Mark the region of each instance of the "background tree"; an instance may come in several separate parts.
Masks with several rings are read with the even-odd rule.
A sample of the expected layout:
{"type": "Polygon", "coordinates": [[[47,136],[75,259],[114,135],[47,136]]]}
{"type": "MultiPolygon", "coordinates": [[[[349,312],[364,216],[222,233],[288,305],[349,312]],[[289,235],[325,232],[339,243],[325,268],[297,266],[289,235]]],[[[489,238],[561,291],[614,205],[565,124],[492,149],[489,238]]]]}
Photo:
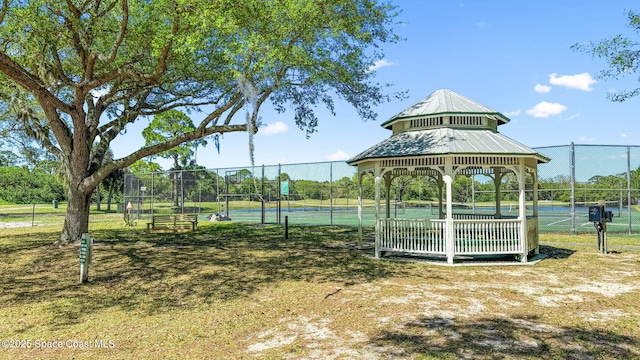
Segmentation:
{"type": "Polygon", "coordinates": [[[124,188],[124,183],[125,169],[116,169],[109,174],[102,182],[107,192],[107,211],[111,211],[111,206],[115,194],[119,194],[122,195],[124,188]]]}
{"type": "Polygon", "coordinates": [[[401,175],[396,177],[392,181],[392,185],[395,192],[396,197],[394,200],[402,202],[404,198],[405,194],[405,190],[406,190],[413,179],[411,175],[401,175]]]}
{"type": "Polygon", "coordinates": [[[142,159],[137,161],[130,165],[128,169],[132,172],[130,173],[137,175],[149,173],[162,172],[163,170],[161,165],[150,160],[142,159]]]}
{"type": "Polygon", "coordinates": [[[418,176],[413,179],[409,184],[408,191],[410,194],[407,199],[416,200],[432,200],[438,197],[438,189],[435,178],[428,176],[418,176]]]}
{"type": "Polygon", "coordinates": [[[452,197],[453,201],[465,204],[470,202],[471,196],[471,184],[472,182],[471,177],[462,175],[458,175],[460,176],[456,176],[452,185],[452,197]]]}
{"type": "MultiPolygon", "coordinates": [[[[163,142],[168,138],[175,138],[196,129],[192,121],[187,115],[180,111],[172,109],[155,116],[147,128],[143,130],[142,134],[145,140],[145,146],[149,146],[159,144],[163,142]]],[[[158,154],[158,156],[172,160],[173,164],[171,176],[173,181],[173,191],[172,195],[174,206],[179,207],[181,198],[179,194],[180,185],[178,180],[182,175],[181,171],[191,160],[195,153],[195,146],[204,146],[208,143],[203,139],[186,142],[158,154]]]]}
{"type": "Polygon", "coordinates": [[[346,204],[348,207],[350,198],[357,198],[357,184],[352,181],[349,177],[345,176],[335,182],[338,189],[338,197],[344,197],[346,201],[346,204]]]}
{"type": "Polygon", "coordinates": [[[92,191],[114,170],[124,168],[141,159],[206,136],[238,131],[258,132],[258,114],[263,103],[269,99],[279,112],[292,107],[297,125],[309,134],[314,132],[318,122],[313,109],[320,103],[334,111],[334,96],[352,104],[363,119],[375,119],[374,105],[389,100],[382,87],[373,81],[375,74],[370,67],[383,57],[379,45],[399,40],[390,28],[395,15],[394,5],[368,0],[348,0],[218,1],[202,0],[180,1],[78,0],[58,1],[34,0],[26,2],[3,1],[0,13],[0,102],[11,103],[13,99],[23,99],[37,103],[37,111],[27,112],[27,106],[17,104],[26,113],[19,119],[30,131],[30,135],[61,162],[68,185],[68,206],[64,226],[58,243],[63,244],[79,240],[82,233],[88,231],[89,207],[92,191]],[[128,124],[178,108],[206,112],[195,129],[135,151],[121,158],[104,163],[105,153],[114,139],[126,135],[128,124]],[[99,146],[91,147],[99,137],[99,146]],[[247,116],[234,116],[239,112],[247,116]]]}
{"type": "Polygon", "coordinates": [[[19,164],[19,160],[17,155],[12,151],[8,150],[1,150],[0,153],[0,167],[5,167],[16,166],[19,164]]]}
{"type": "MultiPolygon", "coordinates": [[[[571,48],[575,51],[583,52],[590,55],[595,58],[604,59],[609,67],[599,72],[596,76],[597,79],[608,80],[615,80],[621,77],[639,73],[640,65],[640,42],[621,34],[598,41],[591,41],[584,43],[576,43],[571,48]]],[[[630,98],[640,95],[640,86],[633,89],[607,93],[609,99],[613,101],[622,102],[630,98]]],[[[627,17],[627,25],[637,36],[640,35],[640,14],[633,11],[628,11],[626,15],[627,17]]]]}
{"type": "Polygon", "coordinates": [[[25,167],[0,167],[0,203],[4,202],[9,203],[21,204],[50,203],[54,200],[64,200],[64,188],[56,176],[49,174],[38,169],[30,170],[25,167]]]}

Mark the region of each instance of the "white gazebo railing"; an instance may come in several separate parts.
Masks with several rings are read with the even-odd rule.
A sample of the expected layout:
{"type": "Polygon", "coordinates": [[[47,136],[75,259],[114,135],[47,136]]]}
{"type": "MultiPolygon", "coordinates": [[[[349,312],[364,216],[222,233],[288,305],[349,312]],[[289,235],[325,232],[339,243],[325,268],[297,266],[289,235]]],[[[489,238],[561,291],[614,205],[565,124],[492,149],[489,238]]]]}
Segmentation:
{"type": "Polygon", "coordinates": [[[496,219],[494,220],[453,220],[454,238],[455,247],[454,251],[454,255],[473,255],[522,253],[520,238],[521,221],[516,219],[496,219]]]}
{"type": "Polygon", "coordinates": [[[376,232],[377,252],[382,251],[392,251],[409,252],[419,254],[446,254],[444,231],[444,222],[421,219],[397,219],[385,218],[383,219],[378,219],[378,231],[376,232]]]}
{"type": "Polygon", "coordinates": [[[446,255],[452,252],[453,256],[468,255],[501,255],[508,254],[521,255],[538,248],[537,227],[537,217],[526,217],[525,223],[519,218],[495,219],[490,215],[455,214],[452,224],[452,237],[453,251],[447,251],[447,232],[446,219],[400,219],[384,218],[378,219],[376,235],[376,257],[385,252],[397,252],[432,255],[446,255]]]}

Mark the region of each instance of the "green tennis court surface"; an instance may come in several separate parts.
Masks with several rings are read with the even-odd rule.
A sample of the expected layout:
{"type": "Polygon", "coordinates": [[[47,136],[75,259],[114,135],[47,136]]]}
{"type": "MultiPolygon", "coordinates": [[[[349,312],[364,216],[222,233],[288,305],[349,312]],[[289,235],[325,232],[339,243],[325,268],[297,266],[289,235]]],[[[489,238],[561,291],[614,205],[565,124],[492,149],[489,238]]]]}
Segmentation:
{"type": "MultiPolygon", "coordinates": [[[[289,224],[348,225],[353,226],[358,225],[358,216],[357,207],[334,207],[324,206],[322,207],[282,208],[280,212],[280,223],[284,224],[286,216],[289,224]]],[[[571,208],[556,205],[555,207],[540,207],[538,220],[540,232],[570,232],[572,227],[571,208]]],[[[390,208],[390,218],[403,218],[426,219],[438,218],[437,208],[390,208]]],[[[232,221],[258,223],[262,222],[262,215],[259,207],[254,209],[232,210],[228,213],[232,221]]],[[[607,232],[629,232],[629,213],[627,209],[615,210],[613,221],[607,224],[607,232]]],[[[582,233],[595,231],[592,223],[588,219],[586,208],[578,207],[575,212],[575,223],[576,231],[582,233]]],[[[365,226],[374,226],[375,218],[375,209],[368,205],[363,212],[363,221],[365,226]]],[[[278,209],[269,207],[265,212],[265,223],[278,223],[278,209]]],[[[633,228],[640,228],[640,211],[631,211],[631,223],[633,228]]],[[[517,208],[503,209],[502,216],[518,216],[517,208]]],[[[475,213],[494,213],[489,210],[478,209],[475,213]]],[[[453,212],[470,213],[469,209],[455,210],[453,212]]],[[[387,211],[383,206],[380,213],[384,215],[387,211]]]]}

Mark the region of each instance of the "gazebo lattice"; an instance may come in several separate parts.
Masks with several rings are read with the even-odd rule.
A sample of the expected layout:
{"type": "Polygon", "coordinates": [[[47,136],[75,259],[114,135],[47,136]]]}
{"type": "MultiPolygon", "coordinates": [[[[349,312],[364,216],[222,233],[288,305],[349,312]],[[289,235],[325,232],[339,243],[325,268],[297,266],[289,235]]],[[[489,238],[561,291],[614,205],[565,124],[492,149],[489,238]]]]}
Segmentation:
{"type": "Polygon", "coordinates": [[[357,166],[359,182],[359,243],[362,247],[362,179],[365,174],[373,174],[375,181],[375,256],[378,258],[389,252],[431,255],[443,257],[451,264],[457,258],[514,254],[521,262],[527,262],[528,254],[539,251],[538,232],[537,164],[550,161],[546,157],[498,132],[497,127],[510,121],[500,113],[450,90],[437,90],[429,96],[385,122],[382,126],[392,131],[392,136],[349,160],[348,164],[357,166]],[[407,219],[390,218],[390,191],[392,179],[400,175],[429,176],[436,180],[438,187],[438,218],[407,219]],[[452,184],[456,176],[465,176],[486,175],[491,177],[495,185],[495,210],[494,214],[453,213],[452,184]],[[507,216],[501,215],[501,179],[509,172],[514,173],[518,183],[518,216],[507,216]],[[527,214],[525,188],[526,176],[530,176],[533,184],[531,213],[527,214]],[[386,192],[386,213],[381,215],[381,193],[383,185],[386,192]]]}

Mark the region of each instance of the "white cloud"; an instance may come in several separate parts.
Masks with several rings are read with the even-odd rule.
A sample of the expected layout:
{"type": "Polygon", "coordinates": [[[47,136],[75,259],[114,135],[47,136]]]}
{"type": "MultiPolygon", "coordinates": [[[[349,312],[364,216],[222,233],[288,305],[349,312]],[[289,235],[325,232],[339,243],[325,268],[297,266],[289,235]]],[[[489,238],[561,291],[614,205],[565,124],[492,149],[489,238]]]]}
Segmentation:
{"type": "Polygon", "coordinates": [[[558,103],[540,102],[531,109],[527,110],[526,113],[534,117],[541,118],[547,118],[550,116],[557,115],[565,111],[567,108],[566,106],[558,103]]]}
{"type": "Polygon", "coordinates": [[[370,66],[368,70],[370,71],[374,71],[382,67],[397,65],[396,64],[395,62],[391,62],[385,59],[380,59],[382,60],[377,61],[371,66],[370,66]]]}
{"type": "Polygon", "coordinates": [[[550,84],[554,85],[561,86],[571,89],[576,89],[586,91],[592,91],[591,85],[598,82],[587,72],[579,74],[573,75],[565,75],[559,76],[555,73],[549,75],[549,79],[550,84]]]}
{"type": "Polygon", "coordinates": [[[580,142],[585,142],[589,143],[590,142],[594,142],[595,140],[596,139],[586,136],[581,136],[579,139],[580,142]]]}
{"type": "Polygon", "coordinates": [[[534,91],[538,93],[549,93],[551,90],[551,86],[539,84],[536,84],[534,88],[534,91]]]}
{"type": "Polygon", "coordinates": [[[626,138],[628,135],[625,133],[621,133],[620,136],[622,138],[626,138]]]}
{"type": "Polygon", "coordinates": [[[266,135],[271,135],[285,132],[288,130],[288,126],[285,123],[281,122],[274,122],[276,123],[269,124],[260,130],[260,132],[265,134],[266,135]]]}
{"type": "Polygon", "coordinates": [[[504,114],[507,116],[517,116],[521,114],[521,109],[518,109],[513,111],[507,112],[504,114]]]}
{"type": "Polygon", "coordinates": [[[346,160],[352,157],[346,153],[342,150],[337,150],[336,152],[327,156],[326,155],[327,160],[333,161],[337,161],[346,160]]]}

